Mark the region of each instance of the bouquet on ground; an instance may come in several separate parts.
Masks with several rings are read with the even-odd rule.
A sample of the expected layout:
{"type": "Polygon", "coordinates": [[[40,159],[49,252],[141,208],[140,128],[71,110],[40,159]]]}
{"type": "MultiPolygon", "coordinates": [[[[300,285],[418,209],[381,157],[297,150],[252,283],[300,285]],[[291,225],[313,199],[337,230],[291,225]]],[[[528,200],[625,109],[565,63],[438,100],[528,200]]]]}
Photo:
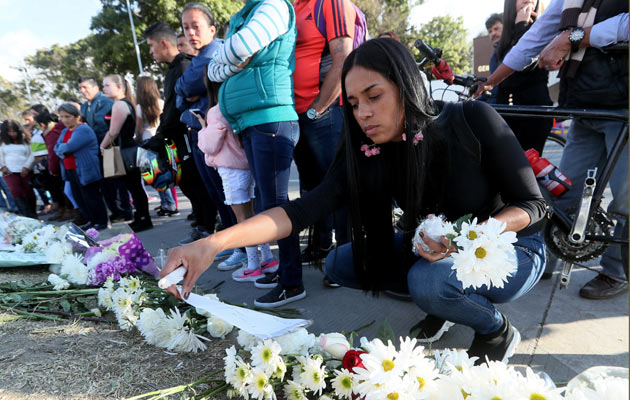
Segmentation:
{"type": "Polygon", "coordinates": [[[517,261],[514,245],[517,239],[515,232],[505,231],[506,224],[491,217],[484,224],[478,224],[476,218],[470,221],[470,215],[465,216],[452,223],[448,221],[442,216],[431,215],[426,217],[417,228],[412,240],[414,253],[418,255],[416,248],[420,245],[425,252],[432,252],[431,248],[423,241],[423,236],[439,242],[442,236],[446,237],[451,245],[458,250],[452,253],[453,263],[452,269],[456,271],[456,278],[462,282],[463,288],[471,287],[475,289],[484,285],[488,288],[492,286],[502,288],[509,277],[516,273],[517,261]]]}

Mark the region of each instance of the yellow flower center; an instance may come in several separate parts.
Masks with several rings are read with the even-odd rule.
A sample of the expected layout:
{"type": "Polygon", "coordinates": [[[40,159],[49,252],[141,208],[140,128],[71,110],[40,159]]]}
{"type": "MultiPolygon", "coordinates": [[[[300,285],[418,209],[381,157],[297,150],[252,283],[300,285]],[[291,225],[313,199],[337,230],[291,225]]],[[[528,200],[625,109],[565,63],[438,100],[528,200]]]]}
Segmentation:
{"type": "Polygon", "coordinates": [[[387,399],[390,400],[397,400],[399,397],[398,393],[392,392],[394,393],[390,393],[387,395],[387,399]]]}
{"type": "Polygon", "coordinates": [[[352,387],[352,380],[348,377],[344,377],[341,381],[341,385],[346,389],[351,389],[352,387]]]}
{"type": "Polygon", "coordinates": [[[425,380],[421,377],[417,377],[418,383],[419,381],[420,389],[422,389],[423,388],[425,384],[425,380]]]}
{"type": "Polygon", "coordinates": [[[318,372],[314,372],[313,374],[313,378],[315,382],[319,382],[320,380],[320,374],[318,372]]]}
{"type": "Polygon", "coordinates": [[[480,247],[475,250],[475,256],[478,258],[482,259],[486,257],[487,253],[485,249],[481,247],[480,247]]]}
{"type": "Polygon", "coordinates": [[[247,374],[245,369],[243,368],[239,368],[238,373],[240,378],[243,379],[245,378],[247,374]]]}
{"type": "Polygon", "coordinates": [[[490,400],[502,400],[502,398],[497,396],[495,397],[494,397],[490,400]]]}
{"type": "Polygon", "coordinates": [[[463,370],[462,366],[456,366],[455,368],[459,371],[461,372],[463,370]]]}
{"type": "Polygon", "coordinates": [[[389,360],[385,360],[382,362],[382,366],[385,372],[389,371],[393,369],[395,365],[393,361],[389,360]]]}
{"type": "Polygon", "coordinates": [[[530,400],[546,400],[546,397],[542,395],[537,393],[533,393],[530,397],[530,400]]]}
{"type": "Polygon", "coordinates": [[[476,232],[471,230],[468,234],[467,237],[470,240],[475,240],[478,236],[476,232]]]}
{"type": "Polygon", "coordinates": [[[259,390],[263,390],[267,382],[267,381],[265,377],[259,377],[256,381],[256,386],[257,386],[259,390]]]}
{"type": "Polygon", "coordinates": [[[465,389],[461,389],[461,392],[465,400],[469,395],[470,397],[470,393],[468,393],[465,391],[463,390],[465,389]]]}
{"type": "Polygon", "coordinates": [[[262,357],[265,362],[269,361],[271,357],[271,353],[270,349],[264,349],[262,353],[262,357]]]}

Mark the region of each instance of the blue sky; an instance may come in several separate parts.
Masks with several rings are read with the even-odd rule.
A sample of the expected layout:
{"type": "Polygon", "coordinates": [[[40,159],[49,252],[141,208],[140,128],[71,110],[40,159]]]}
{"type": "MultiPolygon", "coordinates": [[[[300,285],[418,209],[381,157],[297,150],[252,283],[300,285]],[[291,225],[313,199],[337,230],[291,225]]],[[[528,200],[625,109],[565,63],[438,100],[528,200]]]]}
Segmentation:
{"type": "MultiPolygon", "coordinates": [[[[33,54],[39,48],[44,48],[56,43],[63,45],[76,41],[88,35],[91,18],[99,12],[101,5],[100,0],[0,0],[0,76],[11,81],[19,80],[21,74],[11,66],[17,66],[25,56],[33,54]]],[[[481,1],[463,0],[425,0],[423,4],[412,11],[412,19],[415,25],[425,23],[435,16],[442,15],[463,16],[465,26],[468,30],[468,38],[471,39],[485,30],[484,21],[491,13],[503,11],[503,0],[485,0],[481,1]]]]}

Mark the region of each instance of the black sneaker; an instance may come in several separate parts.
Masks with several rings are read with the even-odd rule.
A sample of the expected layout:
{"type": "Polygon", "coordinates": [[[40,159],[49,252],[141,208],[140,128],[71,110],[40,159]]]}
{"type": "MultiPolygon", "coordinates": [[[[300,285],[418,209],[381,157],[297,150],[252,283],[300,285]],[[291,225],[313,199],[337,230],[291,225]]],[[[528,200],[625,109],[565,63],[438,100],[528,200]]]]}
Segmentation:
{"type": "Polygon", "coordinates": [[[187,220],[192,221],[194,221],[196,218],[195,214],[192,212],[187,216],[187,220]]]}
{"type": "Polygon", "coordinates": [[[328,248],[321,248],[315,249],[311,246],[307,246],[301,254],[301,259],[302,263],[311,263],[325,259],[329,252],[334,249],[335,245],[331,244],[328,248]]]}
{"type": "Polygon", "coordinates": [[[191,243],[195,241],[206,237],[210,235],[209,234],[197,228],[194,228],[192,232],[190,236],[190,237],[184,239],[179,242],[180,245],[183,245],[191,243]]]}
{"type": "Polygon", "coordinates": [[[410,329],[410,336],[416,338],[418,343],[432,343],[440,339],[442,336],[454,323],[428,314],[426,317],[410,329]]]}
{"type": "Polygon", "coordinates": [[[122,222],[129,223],[134,220],[134,219],[133,215],[128,215],[112,214],[109,219],[111,223],[122,222]]]}
{"type": "Polygon", "coordinates": [[[271,273],[273,274],[268,274],[258,279],[254,282],[255,287],[267,289],[274,288],[278,285],[279,281],[279,275],[276,273],[271,273]]]}
{"type": "Polygon", "coordinates": [[[486,362],[486,358],[490,361],[500,361],[506,363],[510,357],[514,354],[521,339],[520,334],[516,328],[510,323],[506,316],[502,314],[504,322],[500,329],[495,333],[485,335],[475,334],[473,341],[468,351],[468,355],[471,357],[475,356],[479,358],[475,363],[477,366],[486,362]]]}
{"type": "Polygon", "coordinates": [[[323,283],[326,287],[333,288],[337,288],[341,287],[341,285],[332,280],[329,276],[325,275],[323,279],[323,283]]]}
{"type": "Polygon", "coordinates": [[[274,308],[295,301],[305,298],[306,292],[303,286],[298,287],[291,289],[285,289],[279,284],[266,295],[260,297],[254,301],[254,304],[259,307],[268,308],[274,308]]]}
{"type": "Polygon", "coordinates": [[[173,216],[178,215],[180,214],[178,210],[174,210],[160,209],[157,213],[158,216],[165,216],[169,217],[173,216]]]}

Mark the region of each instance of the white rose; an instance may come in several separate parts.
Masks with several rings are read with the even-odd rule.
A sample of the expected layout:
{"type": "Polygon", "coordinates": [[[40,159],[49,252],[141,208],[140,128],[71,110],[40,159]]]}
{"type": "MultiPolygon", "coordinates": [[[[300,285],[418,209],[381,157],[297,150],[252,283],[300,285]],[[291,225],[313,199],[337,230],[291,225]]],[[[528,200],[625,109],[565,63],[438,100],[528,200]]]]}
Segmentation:
{"type": "Polygon", "coordinates": [[[234,326],[221,319],[214,316],[210,316],[207,321],[207,331],[212,337],[224,339],[223,338],[232,331],[233,327],[234,326]]]}
{"type": "Polygon", "coordinates": [[[350,348],[350,344],[344,335],[339,333],[330,333],[326,334],[322,334],[320,337],[320,347],[326,352],[330,354],[335,358],[341,360],[350,348]]]}

